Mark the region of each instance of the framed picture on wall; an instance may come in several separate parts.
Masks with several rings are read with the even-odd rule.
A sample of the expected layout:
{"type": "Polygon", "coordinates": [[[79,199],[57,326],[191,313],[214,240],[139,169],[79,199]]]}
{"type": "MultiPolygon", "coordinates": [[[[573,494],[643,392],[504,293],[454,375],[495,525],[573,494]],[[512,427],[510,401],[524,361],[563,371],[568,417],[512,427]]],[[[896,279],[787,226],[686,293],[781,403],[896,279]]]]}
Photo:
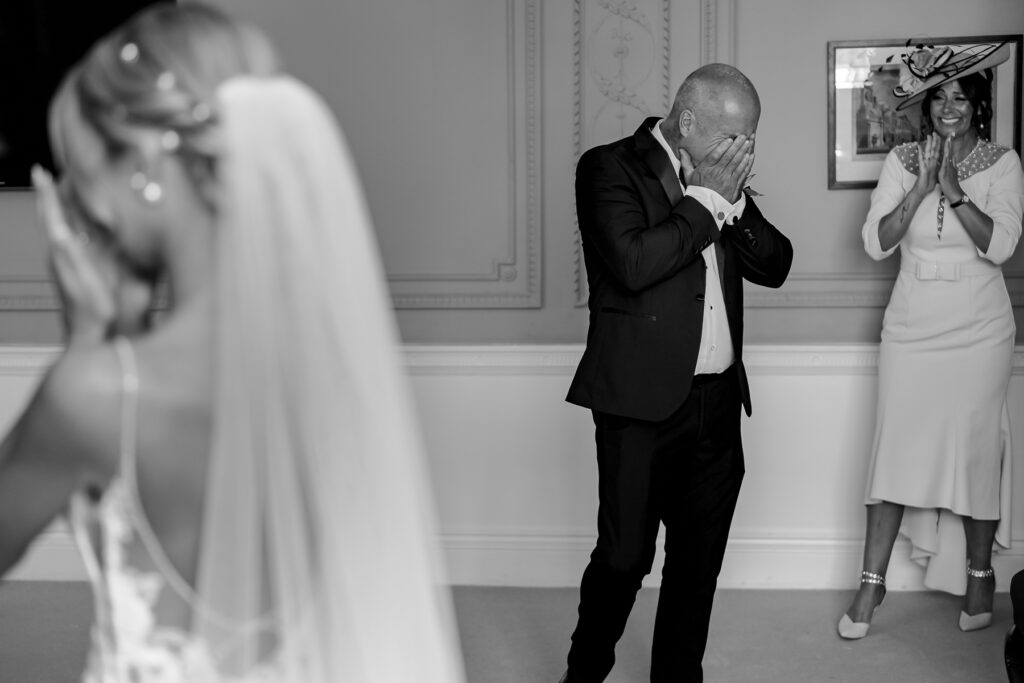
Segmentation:
{"type": "Polygon", "coordinates": [[[158,0],[104,0],[100,2],[76,2],[68,0],[3,0],[0,4],[0,62],[4,67],[0,72],[0,190],[23,189],[29,187],[29,171],[32,164],[39,163],[52,168],[52,160],[47,137],[47,112],[50,99],[67,70],[100,38],[138,11],[158,0]]]}
{"type": "Polygon", "coordinates": [[[829,41],[827,45],[828,78],[828,189],[871,188],[875,186],[887,153],[899,144],[923,138],[921,102],[907,103],[906,88],[913,88],[913,79],[919,76],[924,80],[941,73],[953,73],[957,64],[984,64],[983,60],[995,61],[1008,51],[1009,57],[992,68],[992,141],[1021,151],[1021,85],[1022,35],[999,35],[971,37],[919,38],[898,40],[857,40],[829,41]],[[930,58],[924,64],[919,58],[926,55],[930,58]],[[925,52],[913,57],[923,47],[925,52]]]}

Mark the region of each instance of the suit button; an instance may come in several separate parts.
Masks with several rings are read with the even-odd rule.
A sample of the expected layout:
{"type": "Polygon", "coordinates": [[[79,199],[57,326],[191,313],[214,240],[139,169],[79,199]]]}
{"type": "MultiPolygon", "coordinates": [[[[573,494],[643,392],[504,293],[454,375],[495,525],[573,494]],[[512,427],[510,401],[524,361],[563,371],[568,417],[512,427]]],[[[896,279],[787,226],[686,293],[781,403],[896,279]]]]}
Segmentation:
{"type": "Polygon", "coordinates": [[[695,299],[699,302],[704,302],[705,298],[704,294],[696,294],[695,299]]]}

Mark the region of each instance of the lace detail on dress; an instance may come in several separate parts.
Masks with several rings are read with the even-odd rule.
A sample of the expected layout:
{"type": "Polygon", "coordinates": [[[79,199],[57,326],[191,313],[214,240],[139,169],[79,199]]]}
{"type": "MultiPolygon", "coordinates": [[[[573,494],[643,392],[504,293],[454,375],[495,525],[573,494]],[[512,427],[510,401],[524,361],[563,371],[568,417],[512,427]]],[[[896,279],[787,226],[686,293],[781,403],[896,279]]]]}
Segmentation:
{"type": "MultiPolygon", "coordinates": [[[[979,172],[986,170],[996,163],[1010,148],[987,141],[980,141],[973,150],[957,165],[958,179],[962,181],[979,172]]],[[[906,142],[891,150],[897,157],[906,171],[914,175],[919,175],[919,142],[906,142]]]]}
{"type": "MultiPolygon", "coordinates": [[[[97,501],[84,491],[76,493],[69,503],[68,520],[93,587],[95,611],[91,650],[82,682],[89,683],[277,683],[282,679],[270,663],[241,677],[228,677],[219,673],[215,656],[203,641],[185,629],[159,623],[156,605],[165,591],[170,591],[193,609],[202,609],[197,597],[160,548],[138,501],[134,476],[134,452],[138,381],[131,348],[127,341],[119,339],[117,345],[123,374],[121,470],[97,501]],[[132,552],[149,554],[155,568],[148,571],[131,565],[132,552]],[[179,583],[190,590],[183,594],[179,583]]],[[[236,624],[240,632],[253,625],[236,624]]]]}

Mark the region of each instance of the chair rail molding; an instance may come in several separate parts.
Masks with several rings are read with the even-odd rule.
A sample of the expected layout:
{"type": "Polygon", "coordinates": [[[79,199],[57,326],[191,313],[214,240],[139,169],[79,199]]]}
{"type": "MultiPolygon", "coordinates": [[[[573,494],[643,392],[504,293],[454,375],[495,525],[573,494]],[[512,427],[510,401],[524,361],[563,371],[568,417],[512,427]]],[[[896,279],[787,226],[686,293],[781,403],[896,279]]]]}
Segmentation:
{"type": "Polygon", "coordinates": [[[0,279],[0,311],[53,311],[59,309],[60,303],[50,280],[44,279],[27,279],[0,279]]]}

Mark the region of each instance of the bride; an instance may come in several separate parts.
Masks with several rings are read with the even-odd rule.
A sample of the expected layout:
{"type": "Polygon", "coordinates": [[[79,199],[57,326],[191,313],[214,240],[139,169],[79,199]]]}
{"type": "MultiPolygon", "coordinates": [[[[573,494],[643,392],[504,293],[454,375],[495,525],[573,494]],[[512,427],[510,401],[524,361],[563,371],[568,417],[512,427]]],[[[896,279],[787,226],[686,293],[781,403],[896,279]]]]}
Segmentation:
{"type": "Polygon", "coordinates": [[[344,140],[324,102],[307,86],[279,72],[273,50],[262,34],[207,7],[191,3],[146,9],[104,39],[67,75],[52,104],[50,126],[60,182],[38,168],[32,173],[68,331],[66,347],[0,449],[0,572],[12,568],[37,534],[65,512],[94,585],[96,622],[84,680],[91,683],[265,681],[299,683],[456,683],[464,678],[449,597],[443,586],[428,481],[368,211],[344,140]]]}

